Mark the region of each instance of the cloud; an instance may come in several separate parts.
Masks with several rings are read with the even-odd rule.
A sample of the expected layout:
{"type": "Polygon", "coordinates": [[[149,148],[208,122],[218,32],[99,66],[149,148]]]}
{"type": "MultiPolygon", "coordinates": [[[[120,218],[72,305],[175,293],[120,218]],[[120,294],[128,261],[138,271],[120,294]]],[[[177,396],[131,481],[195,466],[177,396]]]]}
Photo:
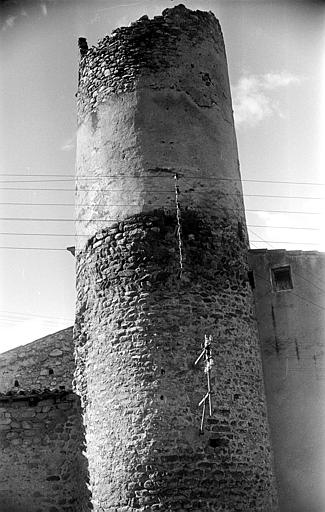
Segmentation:
{"type": "Polygon", "coordinates": [[[42,13],[44,17],[47,16],[47,7],[45,3],[41,3],[40,5],[42,12],[42,13]]]}
{"type": "MultiPolygon", "coordinates": [[[[99,22],[105,11],[110,11],[113,9],[115,10],[119,8],[134,7],[134,6],[143,5],[147,3],[152,0],[141,0],[143,1],[138,1],[131,3],[122,3],[117,5],[113,5],[100,9],[95,12],[95,16],[92,18],[90,22],[91,24],[99,22]]],[[[127,16],[122,17],[122,18],[114,23],[114,27],[128,26],[128,24],[132,21],[134,21],[131,14],[129,12],[129,17],[127,16]]]]}
{"type": "Polygon", "coordinates": [[[71,151],[75,149],[76,141],[76,136],[74,135],[75,136],[71,137],[64,142],[60,148],[61,151],[65,151],[66,152],[71,151]]]}
{"type": "Polygon", "coordinates": [[[2,26],[1,30],[4,31],[13,27],[17,16],[9,15],[6,19],[2,26]]]}
{"type": "MultiPolygon", "coordinates": [[[[8,7],[9,7],[15,12],[6,16],[8,17],[2,16],[0,15],[2,23],[1,26],[1,31],[5,31],[9,29],[12,29],[17,23],[21,17],[28,17],[28,15],[24,7],[17,6],[15,2],[13,4],[9,4],[8,2],[8,7]]],[[[1,7],[5,8],[5,6],[1,5],[1,7]]]]}
{"type": "Polygon", "coordinates": [[[299,84],[302,79],[288,72],[283,72],[279,73],[269,73],[265,74],[244,76],[239,79],[238,84],[234,86],[232,90],[235,122],[237,127],[244,124],[252,127],[257,125],[264,119],[273,115],[284,117],[279,103],[274,97],[274,93],[280,89],[295,84],[299,84]]]}

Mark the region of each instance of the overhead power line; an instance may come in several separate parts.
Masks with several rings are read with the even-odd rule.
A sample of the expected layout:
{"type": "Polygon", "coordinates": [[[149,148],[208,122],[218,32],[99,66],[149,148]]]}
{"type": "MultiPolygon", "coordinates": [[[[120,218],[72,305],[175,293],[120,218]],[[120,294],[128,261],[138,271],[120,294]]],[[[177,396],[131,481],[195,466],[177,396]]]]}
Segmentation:
{"type": "MultiPolygon", "coordinates": [[[[306,245],[315,246],[319,246],[319,244],[318,243],[300,242],[294,242],[282,241],[264,240],[265,243],[271,244],[280,244],[287,245],[285,244],[296,245],[301,245],[299,246],[306,245]]],[[[250,242],[255,243],[260,243],[260,240],[250,240],[250,242]]]]}
{"type": "Polygon", "coordinates": [[[0,313],[0,315],[4,313],[4,314],[9,316],[12,317],[34,317],[48,319],[58,320],[67,321],[71,321],[70,317],[59,317],[47,315],[34,314],[30,313],[24,313],[11,311],[7,310],[2,310],[1,308],[0,313]]]}
{"type": "MultiPolygon", "coordinates": [[[[80,206],[92,206],[90,205],[77,205],[74,203],[36,203],[16,202],[0,202],[0,206],[2,205],[6,205],[6,206],[10,205],[17,206],[65,206],[73,207],[80,206]]],[[[97,205],[100,206],[105,206],[103,205],[97,205]]]]}
{"type": "MultiPolygon", "coordinates": [[[[51,248],[29,247],[1,247],[0,245],[0,249],[7,249],[28,250],[39,250],[66,251],[66,249],[55,248],[51,248]]],[[[322,310],[325,310],[325,308],[322,306],[291,290],[291,294],[292,294],[298,297],[305,302],[317,307],[322,310]]],[[[269,284],[270,284],[268,279],[266,279],[261,275],[257,273],[255,273],[256,275],[269,284]]],[[[265,241],[266,243],[269,241],[265,241]]]]}
{"type": "MultiPolygon", "coordinates": [[[[15,246],[17,247],[11,246],[0,246],[0,249],[17,249],[44,250],[65,251],[68,249],[64,248],[57,248],[35,247],[25,247],[15,246]]],[[[263,241],[267,244],[279,244],[288,245],[286,244],[293,245],[298,245],[302,246],[303,245],[317,246],[320,244],[314,243],[305,242],[301,242],[275,241],[265,240],[263,241]]],[[[262,241],[260,240],[250,240],[250,243],[259,243],[262,241]]],[[[78,235],[78,237],[81,236],[88,236],[86,235],[78,235]]],[[[75,235],[70,235],[73,236],[75,235]]]]}
{"type": "MultiPolygon", "coordinates": [[[[248,228],[248,232],[249,231],[261,241],[265,243],[269,243],[271,242],[266,242],[262,237],[250,228],[248,228]]],[[[258,242],[260,241],[255,241],[258,242]]]]}
{"type": "Polygon", "coordinates": [[[247,224],[247,227],[255,227],[269,229],[288,229],[301,230],[316,231],[320,231],[320,228],[299,227],[295,226],[277,226],[265,225],[261,225],[247,224]]]}
{"type": "MultiPolygon", "coordinates": [[[[82,189],[74,190],[76,189],[56,188],[37,188],[15,187],[6,187],[1,189],[3,191],[9,190],[12,191],[30,191],[34,192],[36,191],[59,192],[72,192],[76,193],[85,192],[99,192],[106,193],[125,192],[125,189],[82,189]]],[[[324,200],[325,196],[319,196],[315,197],[307,196],[285,195],[258,194],[248,194],[244,193],[244,198],[249,197],[273,198],[282,199],[318,200],[324,200]]],[[[152,193],[160,195],[168,193],[173,194],[175,190],[172,189],[168,190],[147,190],[146,193],[152,193]]],[[[223,196],[239,196],[239,192],[237,193],[224,193],[223,196]]],[[[203,194],[203,191],[197,191],[198,194],[203,194]]]]}
{"type": "MultiPolygon", "coordinates": [[[[4,235],[5,236],[9,235],[14,236],[42,236],[61,237],[75,237],[76,235],[77,234],[68,234],[48,233],[22,233],[12,232],[14,233],[6,232],[0,232],[0,235],[4,235]]],[[[88,235],[77,235],[79,236],[90,236],[88,235]]]]}
{"type": "Polygon", "coordinates": [[[318,243],[300,242],[279,241],[266,240],[250,228],[247,229],[252,233],[252,234],[258,238],[260,239],[258,240],[250,240],[250,242],[256,243],[260,243],[261,241],[267,244],[282,244],[287,245],[285,244],[296,245],[307,245],[316,246],[320,245],[318,243]]]}
{"type": "MultiPolygon", "coordinates": [[[[77,220],[73,219],[69,219],[53,218],[36,218],[16,217],[0,217],[0,220],[5,221],[28,221],[47,222],[51,221],[56,222],[74,222],[77,220]]],[[[114,219],[104,219],[101,221],[109,221],[114,219]]],[[[87,222],[92,220],[90,218],[87,222]]]]}
{"type": "MultiPolygon", "coordinates": [[[[75,192],[73,193],[82,192],[125,192],[125,189],[118,188],[77,188],[79,189],[72,188],[66,189],[68,188],[52,188],[54,187],[49,188],[21,187],[2,187],[1,190],[4,191],[8,190],[23,191],[44,191],[75,192]]],[[[159,189],[159,190],[152,189],[145,192],[152,193],[157,193],[161,194],[166,193],[173,193],[174,191],[173,189],[163,190],[159,189]]],[[[231,195],[239,195],[237,194],[228,194],[231,195]]]]}
{"type": "MultiPolygon", "coordinates": [[[[125,178],[140,179],[147,178],[154,179],[161,178],[165,179],[169,177],[173,179],[173,170],[169,169],[165,175],[158,175],[154,174],[137,176],[124,174],[123,175],[78,176],[71,174],[43,173],[36,173],[32,174],[24,173],[17,173],[13,174],[9,173],[0,173],[0,178],[2,177],[45,177],[45,180],[35,180],[35,182],[45,181],[63,181],[57,178],[62,176],[63,180],[71,181],[86,180],[97,180],[101,178],[120,179],[125,178]],[[48,179],[48,177],[53,177],[57,179],[48,179]]],[[[241,178],[212,177],[205,177],[197,175],[186,175],[182,176],[179,172],[179,179],[197,179],[209,181],[221,181],[244,182],[276,184],[286,184],[318,186],[325,186],[325,183],[321,182],[306,182],[274,180],[268,180],[241,178]]],[[[2,183],[16,181],[15,180],[3,180],[2,183]]],[[[162,168],[161,172],[164,172],[162,168]]],[[[29,179],[28,182],[32,182],[29,179]]]]}
{"type": "MultiPolygon", "coordinates": [[[[72,234],[60,233],[51,233],[45,232],[39,233],[35,233],[27,232],[29,233],[13,232],[0,232],[0,235],[10,235],[21,236],[19,235],[28,236],[76,236],[76,233],[72,234]]],[[[269,229],[269,228],[274,229],[291,229],[298,230],[317,231],[321,230],[318,228],[298,227],[290,226],[265,226],[259,225],[247,224],[247,228],[255,227],[269,229]]],[[[100,219],[100,221],[104,221],[106,219],[100,219]]],[[[82,235],[87,236],[89,235],[82,235]]],[[[77,236],[83,236],[79,235],[77,236]]]]}
{"type": "MultiPolygon", "coordinates": [[[[313,286],[317,289],[318,289],[325,294],[325,290],[321,288],[311,281],[297,273],[296,271],[293,271],[293,274],[301,278],[313,286]]],[[[268,243],[268,241],[266,241],[261,237],[251,230],[251,232],[259,237],[260,241],[263,241],[264,243],[268,243]]],[[[313,277],[315,277],[321,282],[325,283],[316,276],[313,277]]],[[[301,298],[303,298],[301,296],[295,293],[294,294],[296,295],[301,298]]],[[[271,282],[269,280],[265,280],[269,283],[271,282]]],[[[309,300],[304,298],[303,300],[309,300]]],[[[271,242],[274,243],[279,243],[277,242],[271,242]]],[[[260,277],[263,279],[263,278],[261,275],[260,277]]],[[[320,306],[318,305],[318,307],[322,307],[320,306]]]]}
{"type": "Polygon", "coordinates": [[[293,275],[297,276],[301,279],[307,282],[313,286],[317,289],[325,294],[325,290],[314,283],[305,277],[295,271],[292,271],[293,275]]]}
{"type": "Polygon", "coordinates": [[[306,268],[304,268],[304,272],[305,272],[311,276],[313,276],[311,277],[317,280],[317,281],[325,286],[325,281],[320,278],[320,277],[315,274],[311,272],[306,268]]]}
{"type": "Polygon", "coordinates": [[[66,253],[67,249],[65,248],[60,248],[34,247],[23,247],[5,246],[0,246],[0,249],[11,250],[31,250],[50,251],[65,251],[66,253]]]}
{"type": "MultiPolygon", "coordinates": [[[[291,293],[304,301],[313,305],[323,310],[325,310],[325,308],[304,297],[291,290],[291,293]]],[[[294,271],[293,273],[308,282],[315,287],[324,293],[325,293],[325,291],[321,288],[320,288],[309,280],[305,278],[299,274],[294,271]]],[[[255,274],[261,278],[261,279],[265,281],[270,285],[270,280],[265,278],[261,275],[257,273],[255,274]]],[[[264,239],[251,230],[252,233],[258,236],[258,238],[265,243],[266,243],[270,242],[265,240],[264,239]]],[[[277,242],[271,242],[274,243],[279,243],[277,242]]],[[[255,242],[257,241],[253,241],[251,242],[255,242]]]]}
{"type": "MultiPolygon", "coordinates": [[[[298,297],[305,302],[317,307],[322,310],[325,310],[325,307],[324,307],[297,293],[292,290],[290,290],[290,293],[298,297]]],[[[270,286],[270,281],[262,276],[262,275],[256,272],[254,272],[257,277],[258,277],[269,284],[270,286]]]]}
{"type": "MultiPolygon", "coordinates": [[[[324,200],[325,198],[325,197],[318,197],[298,196],[280,195],[276,195],[256,194],[245,194],[244,192],[243,196],[246,197],[256,197],[271,198],[275,198],[280,199],[278,198],[295,199],[301,199],[306,200],[304,199],[311,200],[324,200]]],[[[223,194],[226,195],[238,195],[236,194],[223,194]]]]}
{"type": "MultiPolygon", "coordinates": [[[[41,203],[11,202],[0,202],[0,206],[2,205],[25,206],[58,206],[81,207],[85,207],[94,208],[95,204],[90,204],[60,203],[41,203]]],[[[303,211],[281,210],[254,209],[245,208],[245,212],[258,212],[277,213],[296,214],[315,215],[319,215],[324,212],[309,212],[303,211]]],[[[132,206],[132,204],[112,204],[108,205],[107,203],[97,203],[96,202],[96,207],[103,207],[114,206],[112,207],[121,206],[132,206]]],[[[233,211],[242,211],[242,208],[227,208],[228,210],[233,211]]],[[[218,208],[222,209],[221,207],[218,208]]]]}
{"type": "MultiPolygon", "coordinates": [[[[32,217],[0,217],[0,220],[5,221],[19,221],[46,222],[106,222],[117,222],[122,221],[122,219],[116,218],[108,218],[104,217],[91,219],[63,218],[54,218],[32,217]]],[[[317,231],[321,231],[320,228],[301,227],[293,226],[279,226],[261,225],[247,224],[247,228],[254,227],[269,229],[289,229],[298,230],[317,231]]],[[[2,233],[5,234],[10,234],[8,233],[2,233]]]]}
{"type": "MultiPolygon", "coordinates": [[[[55,179],[57,178],[53,179],[46,179],[26,180],[22,180],[18,179],[14,180],[0,180],[0,183],[43,183],[62,182],[73,182],[77,180],[70,178],[55,179]]],[[[87,178],[90,179],[92,178],[87,178]]]]}

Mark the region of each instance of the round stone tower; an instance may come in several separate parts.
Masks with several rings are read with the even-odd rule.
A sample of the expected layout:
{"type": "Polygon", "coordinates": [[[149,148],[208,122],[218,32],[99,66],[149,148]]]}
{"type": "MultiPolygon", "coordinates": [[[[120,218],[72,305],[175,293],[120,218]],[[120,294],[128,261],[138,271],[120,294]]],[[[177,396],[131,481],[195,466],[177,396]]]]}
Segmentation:
{"type": "Polygon", "coordinates": [[[83,404],[93,505],[96,512],[167,511],[210,511],[275,512],[277,507],[258,338],[251,291],[247,277],[248,243],[225,52],[220,25],[211,12],[191,11],[180,5],[151,20],[144,16],[130,26],[118,29],[91,48],[82,39],[78,95],[77,202],[77,309],[75,335],[77,368],[74,382],[83,404]]]}

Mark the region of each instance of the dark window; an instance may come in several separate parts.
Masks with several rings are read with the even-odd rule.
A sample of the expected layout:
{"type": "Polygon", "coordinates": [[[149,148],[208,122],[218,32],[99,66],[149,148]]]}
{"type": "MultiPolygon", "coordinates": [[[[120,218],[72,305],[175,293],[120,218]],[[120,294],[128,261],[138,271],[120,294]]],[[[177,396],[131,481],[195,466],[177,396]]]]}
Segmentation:
{"type": "Polygon", "coordinates": [[[17,387],[19,387],[19,381],[17,380],[14,381],[14,386],[17,387]]]}
{"type": "Polygon", "coordinates": [[[279,291],[290,290],[293,288],[293,284],[291,274],[291,270],[289,264],[288,266],[284,266],[271,269],[273,289],[277,292],[279,291]]]}
{"type": "Polygon", "coordinates": [[[248,270],[248,280],[250,285],[252,289],[255,289],[255,283],[254,272],[250,270],[249,272],[248,270]]]}
{"type": "Polygon", "coordinates": [[[54,370],[51,368],[49,368],[49,375],[50,375],[54,374],[54,370]]]}

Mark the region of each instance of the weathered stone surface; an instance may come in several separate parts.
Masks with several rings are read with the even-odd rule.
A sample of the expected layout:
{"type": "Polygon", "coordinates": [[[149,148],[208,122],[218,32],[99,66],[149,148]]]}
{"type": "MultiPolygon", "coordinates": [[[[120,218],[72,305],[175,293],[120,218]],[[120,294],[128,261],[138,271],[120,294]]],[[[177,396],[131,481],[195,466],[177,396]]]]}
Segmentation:
{"type": "Polygon", "coordinates": [[[83,406],[94,511],[182,511],[275,512],[277,508],[257,331],[251,291],[247,279],[247,236],[225,54],[220,27],[212,13],[193,12],[179,6],[152,20],[143,18],[130,27],[121,29],[89,50],[81,60],[78,99],[79,121],[77,163],[77,305],[75,332],[77,370],[75,374],[76,388],[83,406]],[[203,368],[193,364],[201,350],[205,334],[214,336],[212,346],[214,365],[212,369],[213,411],[211,422],[206,421],[204,435],[199,434],[202,409],[198,405],[208,389],[203,368]]]}
{"type": "Polygon", "coordinates": [[[88,510],[89,491],[87,489],[87,462],[82,454],[84,437],[79,400],[77,396],[71,392],[63,394],[53,394],[53,398],[48,398],[49,405],[43,408],[41,398],[37,405],[31,405],[28,396],[7,397],[6,395],[0,395],[0,405],[2,414],[6,414],[6,431],[0,430],[1,465],[0,506],[1,512],[21,511],[40,512],[47,512],[54,509],[60,512],[80,512],[88,510]],[[55,414],[60,405],[60,415],[55,414]],[[63,405],[67,406],[62,410],[63,405]]]}
{"type": "Polygon", "coordinates": [[[48,354],[52,357],[57,357],[62,355],[63,354],[61,350],[59,349],[55,349],[48,354]]]}
{"type": "Polygon", "coordinates": [[[61,512],[82,512],[88,510],[89,494],[87,487],[87,461],[82,454],[84,443],[84,432],[79,398],[71,391],[74,365],[73,350],[72,327],[58,332],[29,344],[14,349],[0,355],[0,457],[1,461],[0,506],[1,512],[21,511],[26,512],[48,512],[51,507],[61,512]]]}
{"type": "Polygon", "coordinates": [[[175,211],[175,186],[174,173],[178,172],[182,208],[197,206],[209,213],[211,207],[221,215],[232,208],[237,209],[237,216],[240,221],[243,214],[242,193],[234,131],[227,66],[222,36],[218,22],[211,13],[195,12],[180,8],[166,11],[165,16],[137,23],[130,28],[123,28],[110,38],[106,38],[96,47],[90,49],[80,64],[80,79],[78,95],[78,108],[81,123],[78,130],[77,167],[77,233],[76,248],[83,248],[87,238],[125,218],[144,211],[149,212],[163,205],[165,210],[175,211]],[[101,74],[101,61],[108,68],[118,68],[113,92],[109,90],[97,95],[95,104],[89,100],[89,90],[100,88],[105,81],[101,74]],[[135,67],[134,75],[126,76],[124,70],[124,59],[131,59],[130,64],[135,67]],[[209,74],[212,84],[208,87],[202,77],[209,74]],[[133,55],[140,61],[132,64],[133,55]],[[124,92],[125,80],[129,85],[124,92]]]}
{"type": "Polygon", "coordinates": [[[166,509],[169,498],[176,511],[199,497],[213,508],[232,499],[229,489],[235,487],[240,499],[234,510],[247,510],[247,503],[261,511],[272,510],[272,490],[271,460],[264,403],[261,367],[250,291],[247,280],[244,244],[237,237],[237,224],[232,228],[228,222],[207,222],[193,212],[183,213],[183,235],[184,263],[183,278],[179,280],[179,263],[171,250],[178,243],[175,236],[176,218],[157,211],[154,216],[145,215],[125,221],[123,229],[124,248],[133,242],[133,249],[118,251],[112,256],[105,237],[101,246],[94,248],[89,240],[87,250],[78,257],[80,312],[76,328],[78,370],[76,377],[86,412],[88,453],[94,494],[100,501],[109,494],[111,502],[116,506],[125,485],[125,501],[133,500],[133,508],[154,504],[157,495],[166,509]],[[197,405],[207,390],[204,372],[192,365],[201,349],[202,332],[214,335],[213,400],[213,419],[207,422],[204,436],[199,435],[201,409],[197,405]],[[128,231],[128,222],[136,224],[144,236],[138,239],[128,231]],[[123,269],[135,266],[132,278],[113,268],[118,261],[123,269]],[[187,493],[174,503],[175,483],[187,493]],[[197,241],[188,240],[186,228],[190,220],[197,241]],[[145,230],[149,222],[160,228],[159,232],[145,230]],[[93,293],[84,296],[81,284],[87,286],[93,293]],[[109,475],[108,481],[101,482],[100,473],[109,475]],[[244,500],[249,488],[249,502],[244,500]],[[93,305],[85,309],[85,301],[93,305]],[[143,294],[142,303],[136,298],[143,294]]]}
{"type": "Polygon", "coordinates": [[[33,389],[42,390],[46,388],[51,389],[64,385],[67,389],[71,389],[71,376],[73,375],[74,365],[72,331],[72,327],[65,329],[28,344],[1,354],[0,355],[0,393],[7,392],[10,390],[17,391],[26,389],[30,390],[33,389]]]}

